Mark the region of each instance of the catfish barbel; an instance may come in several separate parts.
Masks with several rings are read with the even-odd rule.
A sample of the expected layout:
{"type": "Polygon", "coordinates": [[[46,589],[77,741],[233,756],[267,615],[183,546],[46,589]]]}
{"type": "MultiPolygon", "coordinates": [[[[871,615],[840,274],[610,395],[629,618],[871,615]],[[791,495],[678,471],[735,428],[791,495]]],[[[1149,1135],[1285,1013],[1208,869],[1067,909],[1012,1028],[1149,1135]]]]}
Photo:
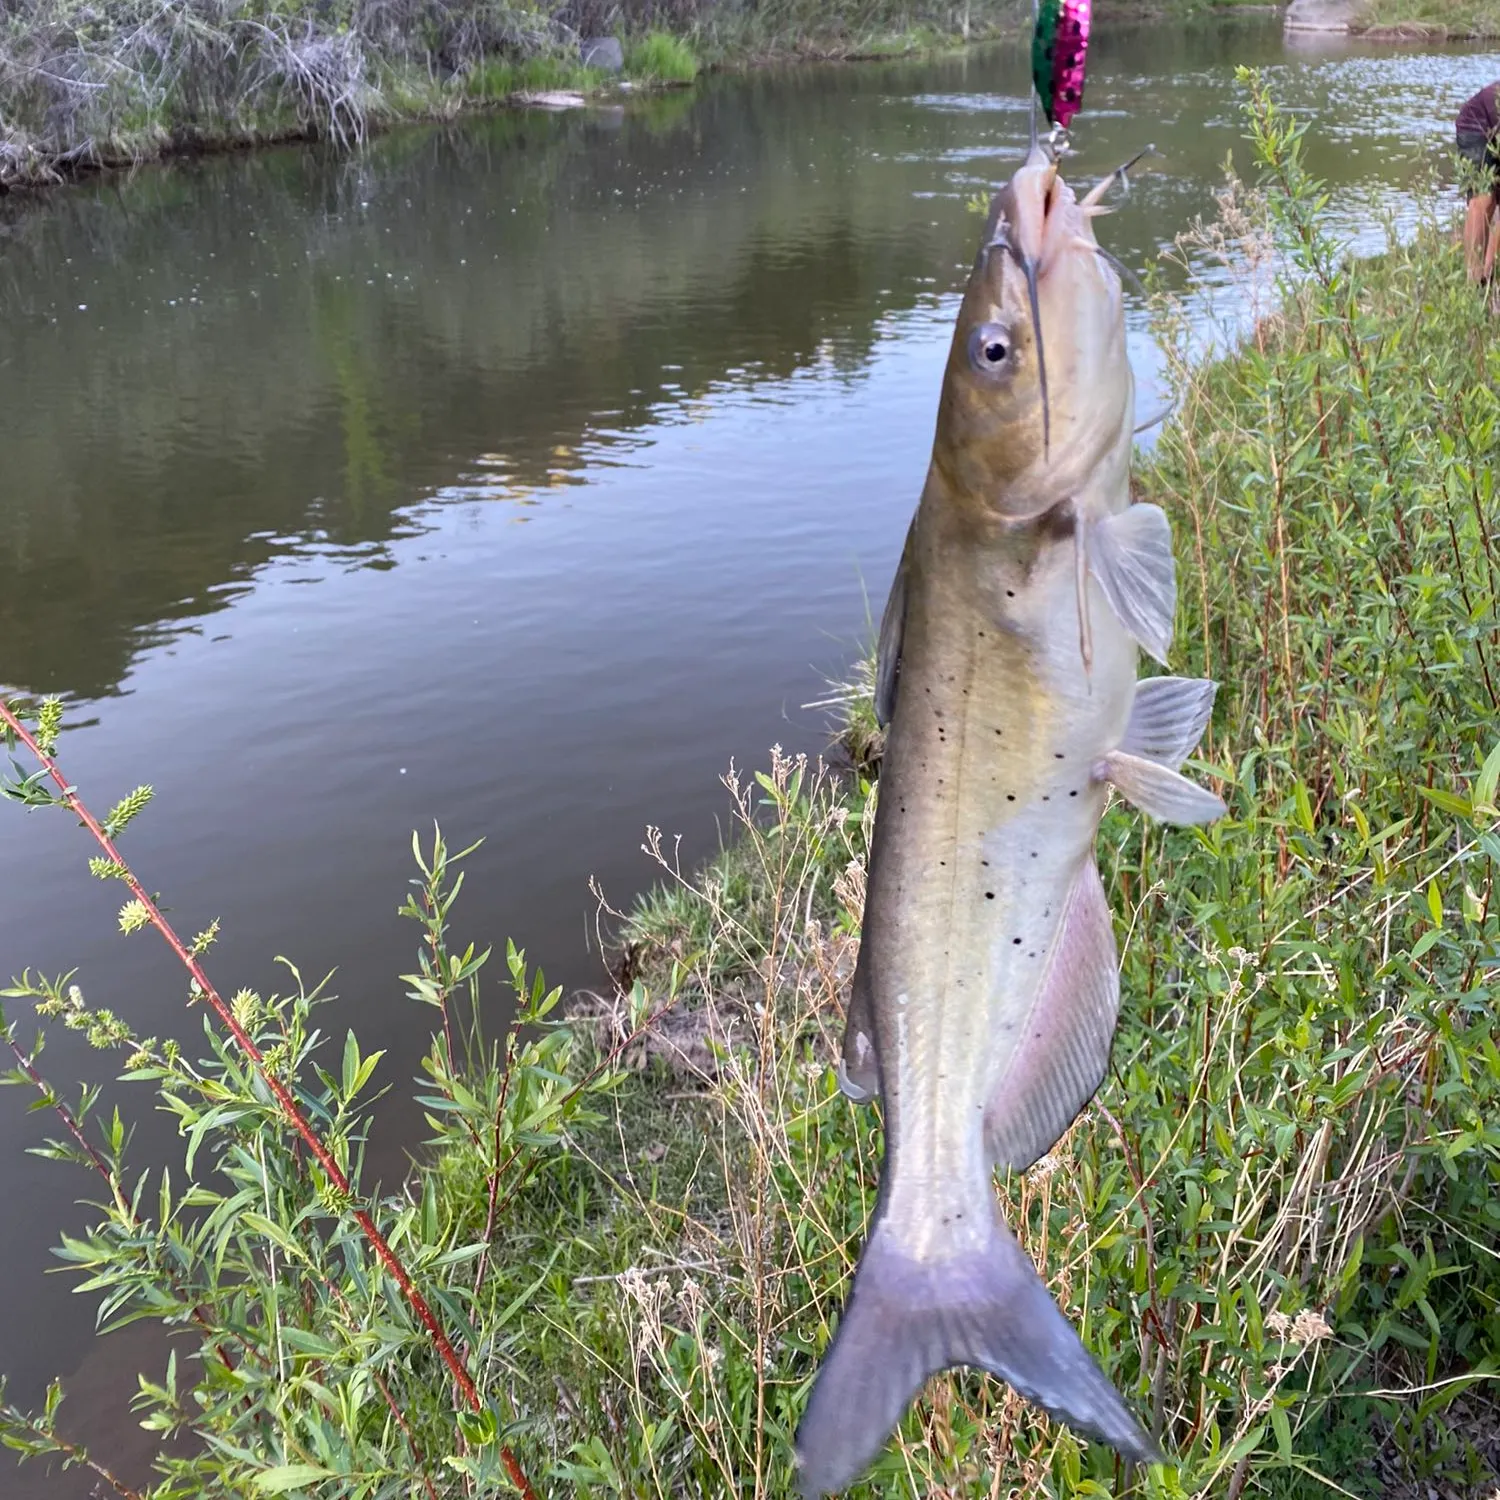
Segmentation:
{"type": "Polygon", "coordinates": [[[960,1364],[990,1371],[1058,1419],[1139,1461],[1158,1457],[1154,1445],[1084,1346],[997,1210],[994,1168],[1027,1169],[1059,1140],[1105,1078],[1119,1005],[1118,955],[1094,845],[1111,786],[1151,817],[1203,824],[1225,811],[1221,800],[1178,774],[1209,719],[1216,684],[1165,676],[1137,682],[1138,645],[1165,664],[1176,603],[1169,523],[1160,508],[1129,501],[1133,400],[1120,278],[1092,234],[1093,198],[1078,201],[1044,148],[1038,147],[995,199],[950,346],[929,473],[880,629],[876,714],[888,724],[863,923],[840,1072],[846,1094],[883,1099],[885,1156],[877,1205],[847,1304],[797,1434],[802,1489],[809,1497],[846,1487],[875,1456],[928,1375],[960,1364]]]}

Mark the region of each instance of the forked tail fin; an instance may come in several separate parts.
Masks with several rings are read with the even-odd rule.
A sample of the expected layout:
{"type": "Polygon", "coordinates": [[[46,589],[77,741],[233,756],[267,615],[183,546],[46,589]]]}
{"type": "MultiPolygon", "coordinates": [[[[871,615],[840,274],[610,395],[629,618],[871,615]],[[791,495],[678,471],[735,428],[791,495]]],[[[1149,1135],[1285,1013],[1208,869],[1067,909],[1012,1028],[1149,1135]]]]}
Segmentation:
{"type": "Polygon", "coordinates": [[[1157,1461],[1159,1453],[1051,1297],[1025,1252],[998,1219],[989,1245],[939,1261],[918,1262],[903,1254],[878,1219],[864,1251],[840,1326],[819,1373],[797,1435],[801,1493],[810,1500],[849,1486],[874,1458],[929,1375],[957,1365],[976,1366],[997,1375],[1057,1419],[1139,1461],[1157,1461]]]}

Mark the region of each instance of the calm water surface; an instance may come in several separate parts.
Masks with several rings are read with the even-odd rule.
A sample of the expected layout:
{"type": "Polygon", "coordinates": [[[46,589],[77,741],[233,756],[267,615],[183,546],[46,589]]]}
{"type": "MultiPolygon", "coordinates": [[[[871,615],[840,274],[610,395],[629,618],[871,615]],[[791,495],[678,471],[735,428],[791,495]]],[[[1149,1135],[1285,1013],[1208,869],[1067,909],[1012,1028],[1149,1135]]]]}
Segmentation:
{"type": "MultiPolygon", "coordinates": [[[[278,953],[314,976],[337,967],[332,1031],[353,1023],[397,1087],[374,1146],[375,1169],[389,1181],[421,1126],[398,1099],[425,1037],[426,1017],[401,998],[416,931],[395,916],[410,869],[409,832],[438,820],[454,841],[483,837],[457,918],[465,935],[515,939],[568,987],[599,980],[589,876],[621,905],[653,875],[639,842],[648,822],[680,835],[689,861],[712,847],[727,801],[717,779],[731,758],[758,764],[771,742],[816,752],[828,729],[810,703],[854,655],[880,603],[923,477],[950,322],[980,222],[964,204],[1012,170],[1026,140],[1022,54],[999,48],[954,60],[721,78],[625,111],[511,115],[387,137],[351,161],[299,149],[174,167],[61,194],[0,228],[0,683],[68,696],[65,765],[98,808],[145,781],[159,794],[126,847],[187,930],[225,919],[212,967],[224,987],[276,987],[278,953]]],[[[1243,153],[1232,75],[1236,62],[1267,64],[1281,99],[1314,122],[1307,149],[1352,235],[1374,243],[1376,216],[1411,217],[1411,184],[1442,157],[1458,102],[1500,72],[1497,55],[1330,46],[1294,53],[1272,19],[1209,30],[1100,33],[1071,176],[1091,179],[1150,141],[1160,150],[1100,237],[1136,268],[1211,204],[1226,152],[1243,153]]],[[[84,839],[65,817],[0,809],[0,973],[77,968],[86,992],[154,1035],[186,1032],[183,982],[153,937],[113,935],[118,890],[89,880],[84,839]]],[[[93,1343],[90,1306],[44,1274],[59,1227],[81,1228],[89,1182],[25,1153],[49,1128],[11,1090],[0,1094],[0,1366],[26,1401],[55,1373],[75,1380],[75,1421],[97,1400],[123,1411],[122,1371],[142,1344],[93,1343]]],[[[169,1125],[125,1089],[141,1164],[167,1150],[169,1125]]],[[[57,1082],[108,1073],[61,1034],[46,1055],[57,1082]]],[[[0,1472],[3,1494],[83,1495],[88,1484],[0,1472]]],[[[1133,306],[1133,349],[1148,411],[1160,362],[1133,306]]],[[[118,1415],[121,1464],[134,1439],[118,1415]]]]}

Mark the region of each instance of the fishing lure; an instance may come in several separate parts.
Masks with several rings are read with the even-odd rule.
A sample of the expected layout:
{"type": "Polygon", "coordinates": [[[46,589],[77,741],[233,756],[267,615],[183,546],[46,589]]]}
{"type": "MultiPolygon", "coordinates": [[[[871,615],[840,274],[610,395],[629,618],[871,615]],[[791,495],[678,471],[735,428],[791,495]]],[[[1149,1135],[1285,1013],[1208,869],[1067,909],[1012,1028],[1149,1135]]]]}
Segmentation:
{"type": "Polygon", "coordinates": [[[1033,82],[1049,124],[1066,129],[1080,108],[1084,89],[1092,0],[1040,0],[1037,10],[1032,45],[1032,72],[1033,82]]]}

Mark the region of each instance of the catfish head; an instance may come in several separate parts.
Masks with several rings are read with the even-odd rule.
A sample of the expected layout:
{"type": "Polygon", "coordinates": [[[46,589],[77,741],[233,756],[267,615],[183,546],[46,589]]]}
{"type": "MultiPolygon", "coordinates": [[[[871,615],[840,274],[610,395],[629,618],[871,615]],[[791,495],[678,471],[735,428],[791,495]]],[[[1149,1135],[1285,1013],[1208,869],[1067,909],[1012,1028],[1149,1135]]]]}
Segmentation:
{"type": "Polygon", "coordinates": [[[1037,147],[992,203],[986,230],[957,320],[939,410],[932,466],[950,500],[979,517],[1013,521],[1031,520],[1079,494],[1102,463],[1128,455],[1133,415],[1133,382],[1126,352],[1123,299],[1119,276],[1094,239],[1089,203],[1080,204],[1043,148],[1037,147]]]}

